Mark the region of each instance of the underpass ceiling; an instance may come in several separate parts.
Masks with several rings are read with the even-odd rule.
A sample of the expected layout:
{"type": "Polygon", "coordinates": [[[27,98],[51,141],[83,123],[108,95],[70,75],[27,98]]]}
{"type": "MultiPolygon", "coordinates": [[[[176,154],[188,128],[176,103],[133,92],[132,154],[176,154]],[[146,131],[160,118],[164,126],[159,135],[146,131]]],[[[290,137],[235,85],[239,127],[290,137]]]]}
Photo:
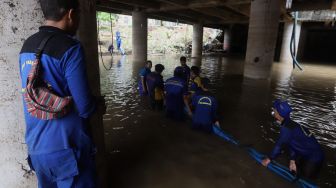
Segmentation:
{"type": "MultiPolygon", "coordinates": [[[[169,21],[177,21],[181,23],[186,23],[191,24],[200,22],[209,27],[218,28],[222,28],[233,23],[248,23],[249,19],[251,0],[97,0],[97,10],[121,14],[131,15],[132,11],[137,10],[146,11],[149,18],[158,19],[169,21]]],[[[285,9],[286,2],[285,0],[281,0],[282,4],[281,9],[281,21],[287,21],[291,19],[290,15],[288,13],[289,11],[302,10],[319,10],[336,9],[336,0],[293,0],[291,9],[289,10],[285,9]]]]}

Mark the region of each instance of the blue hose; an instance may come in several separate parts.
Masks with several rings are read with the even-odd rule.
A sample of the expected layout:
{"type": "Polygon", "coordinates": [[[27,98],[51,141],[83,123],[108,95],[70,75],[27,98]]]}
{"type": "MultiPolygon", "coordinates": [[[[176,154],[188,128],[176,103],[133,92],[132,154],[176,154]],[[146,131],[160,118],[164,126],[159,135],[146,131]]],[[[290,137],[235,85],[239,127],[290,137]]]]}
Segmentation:
{"type": "Polygon", "coordinates": [[[233,136],[230,135],[226,133],[219,127],[215,125],[213,125],[213,132],[220,137],[229,142],[233,144],[238,146],[239,144],[239,142],[234,139],[233,136]]]}
{"type": "MultiPolygon", "coordinates": [[[[274,161],[272,161],[267,167],[269,170],[277,174],[285,179],[290,182],[295,183],[300,187],[305,188],[317,188],[317,186],[302,179],[294,175],[290,172],[288,168],[274,161]]],[[[237,146],[241,146],[237,140],[231,135],[224,132],[222,129],[215,125],[213,125],[213,133],[225,140],[237,146]]],[[[266,158],[266,156],[258,152],[254,149],[251,147],[245,147],[247,150],[250,156],[254,158],[257,162],[261,164],[262,160],[266,158]]]]}
{"type": "Polygon", "coordinates": [[[293,68],[295,69],[296,65],[300,70],[304,70],[303,69],[300,64],[297,60],[296,47],[296,29],[298,13],[296,12],[294,12],[294,21],[292,33],[290,44],[290,50],[291,56],[293,60],[293,68]]]}

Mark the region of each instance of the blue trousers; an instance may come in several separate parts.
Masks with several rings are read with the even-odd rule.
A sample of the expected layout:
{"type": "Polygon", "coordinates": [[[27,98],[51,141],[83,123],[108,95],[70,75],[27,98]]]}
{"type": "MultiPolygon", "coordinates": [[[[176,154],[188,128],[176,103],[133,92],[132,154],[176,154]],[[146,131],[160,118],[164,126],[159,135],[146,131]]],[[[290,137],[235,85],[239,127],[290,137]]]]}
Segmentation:
{"type": "Polygon", "coordinates": [[[38,187],[41,188],[96,188],[96,182],[95,167],[94,156],[87,152],[81,151],[76,151],[72,149],[66,149],[61,151],[48,154],[34,155],[29,155],[28,161],[31,167],[35,172],[37,176],[38,180],[38,187]]]}

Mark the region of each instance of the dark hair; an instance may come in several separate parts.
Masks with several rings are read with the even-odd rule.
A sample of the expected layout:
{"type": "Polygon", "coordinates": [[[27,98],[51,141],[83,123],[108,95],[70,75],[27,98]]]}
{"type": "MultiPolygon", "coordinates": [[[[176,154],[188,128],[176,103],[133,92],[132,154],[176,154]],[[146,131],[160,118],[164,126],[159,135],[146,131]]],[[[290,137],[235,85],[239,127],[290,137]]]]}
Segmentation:
{"type": "Polygon", "coordinates": [[[186,62],[186,58],[187,57],[183,56],[181,58],[180,56],[180,61],[182,61],[186,62]]]}
{"type": "Polygon", "coordinates": [[[191,73],[192,71],[195,75],[199,76],[200,72],[200,68],[197,66],[192,66],[191,69],[191,73]]]}
{"type": "Polygon", "coordinates": [[[147,60],[145,64],[147,65],[148,64],[152,64],[152,61],[148,60],[147,60]]]}
{"type": "Polygon", "coordinates": [[[41,8],[44,15],[45,19],[55,21],[60,21],[67,12],[68,11],[72,9],[76,10],[79,9],[79,4],[78,0],[39,0],[40,2],[41,8]]]}
{"type": "Polygon", "coordinates": [[[155,71],[160,73],[166,68],[161,64],[156,64],[155,67],[155,71]]]}
{"type": "Polygon", "coordinates": [[[210,80],[207,78],[203,78],[202,77],[201,82],[204,88],[209,88],[210,80]]]}

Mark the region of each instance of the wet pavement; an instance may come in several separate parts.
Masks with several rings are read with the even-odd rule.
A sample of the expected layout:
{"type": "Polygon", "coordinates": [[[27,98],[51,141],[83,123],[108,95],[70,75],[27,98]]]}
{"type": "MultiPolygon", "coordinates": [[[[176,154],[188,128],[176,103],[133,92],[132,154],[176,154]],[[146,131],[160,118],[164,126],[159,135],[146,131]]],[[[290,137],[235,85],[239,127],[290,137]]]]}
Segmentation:
{"type": "MultiPolygon", "coordinates": [[[[165,118],[163,113],[153,112],[147,109],[144,101],[137,93],[137,86],[138,72],[142,65],[132,63],[131,56],[117,56],[113,57],[105,56],[101,66],[102,93],[106,95],[107,105],[107,113],[104,117],[105,136],[106,148],[109,154],[110,187],[194,187],[296,187],[257,164],[244,150],[231,145],[213,135],[204,134],[190,130],[190,122],[179,123],[173,122],[165,118]]],[[[273,119],[270,115],[271,103],[275,98],[287,98],[294,107],[293,119],[310,128],[322,145],[327,156],[326,163],[318,183],[322,187],[336,187],[336,154],[335,150],[336,146],[336,65],[311,64],[305,63],[303,72],[292,70],[291,64],[279,63],[274,63],[271,80],[256,80],[244,79],[242,75],[243,67],[243,57],[231,57],[209,56],[203,58],[201,63],[202,75],[211,79],[211,91],[216,95],[219,102],[219,109],[222,129],[231,134],[244,144],[250,145],[263,153],[269,153],[278,135],[279,128],[271,124],[273,119]]],[[[178,64],[179,56],[149,56],[154,65],[158,63],[164,64],[166,68],[163,74],[165,80],[169,78],[178,64]]],[[[287,159],[285,154],[277,160],[286,165],[287,159]]],[[[196,63],[188,61],[189,65],[196,63]]]]}

